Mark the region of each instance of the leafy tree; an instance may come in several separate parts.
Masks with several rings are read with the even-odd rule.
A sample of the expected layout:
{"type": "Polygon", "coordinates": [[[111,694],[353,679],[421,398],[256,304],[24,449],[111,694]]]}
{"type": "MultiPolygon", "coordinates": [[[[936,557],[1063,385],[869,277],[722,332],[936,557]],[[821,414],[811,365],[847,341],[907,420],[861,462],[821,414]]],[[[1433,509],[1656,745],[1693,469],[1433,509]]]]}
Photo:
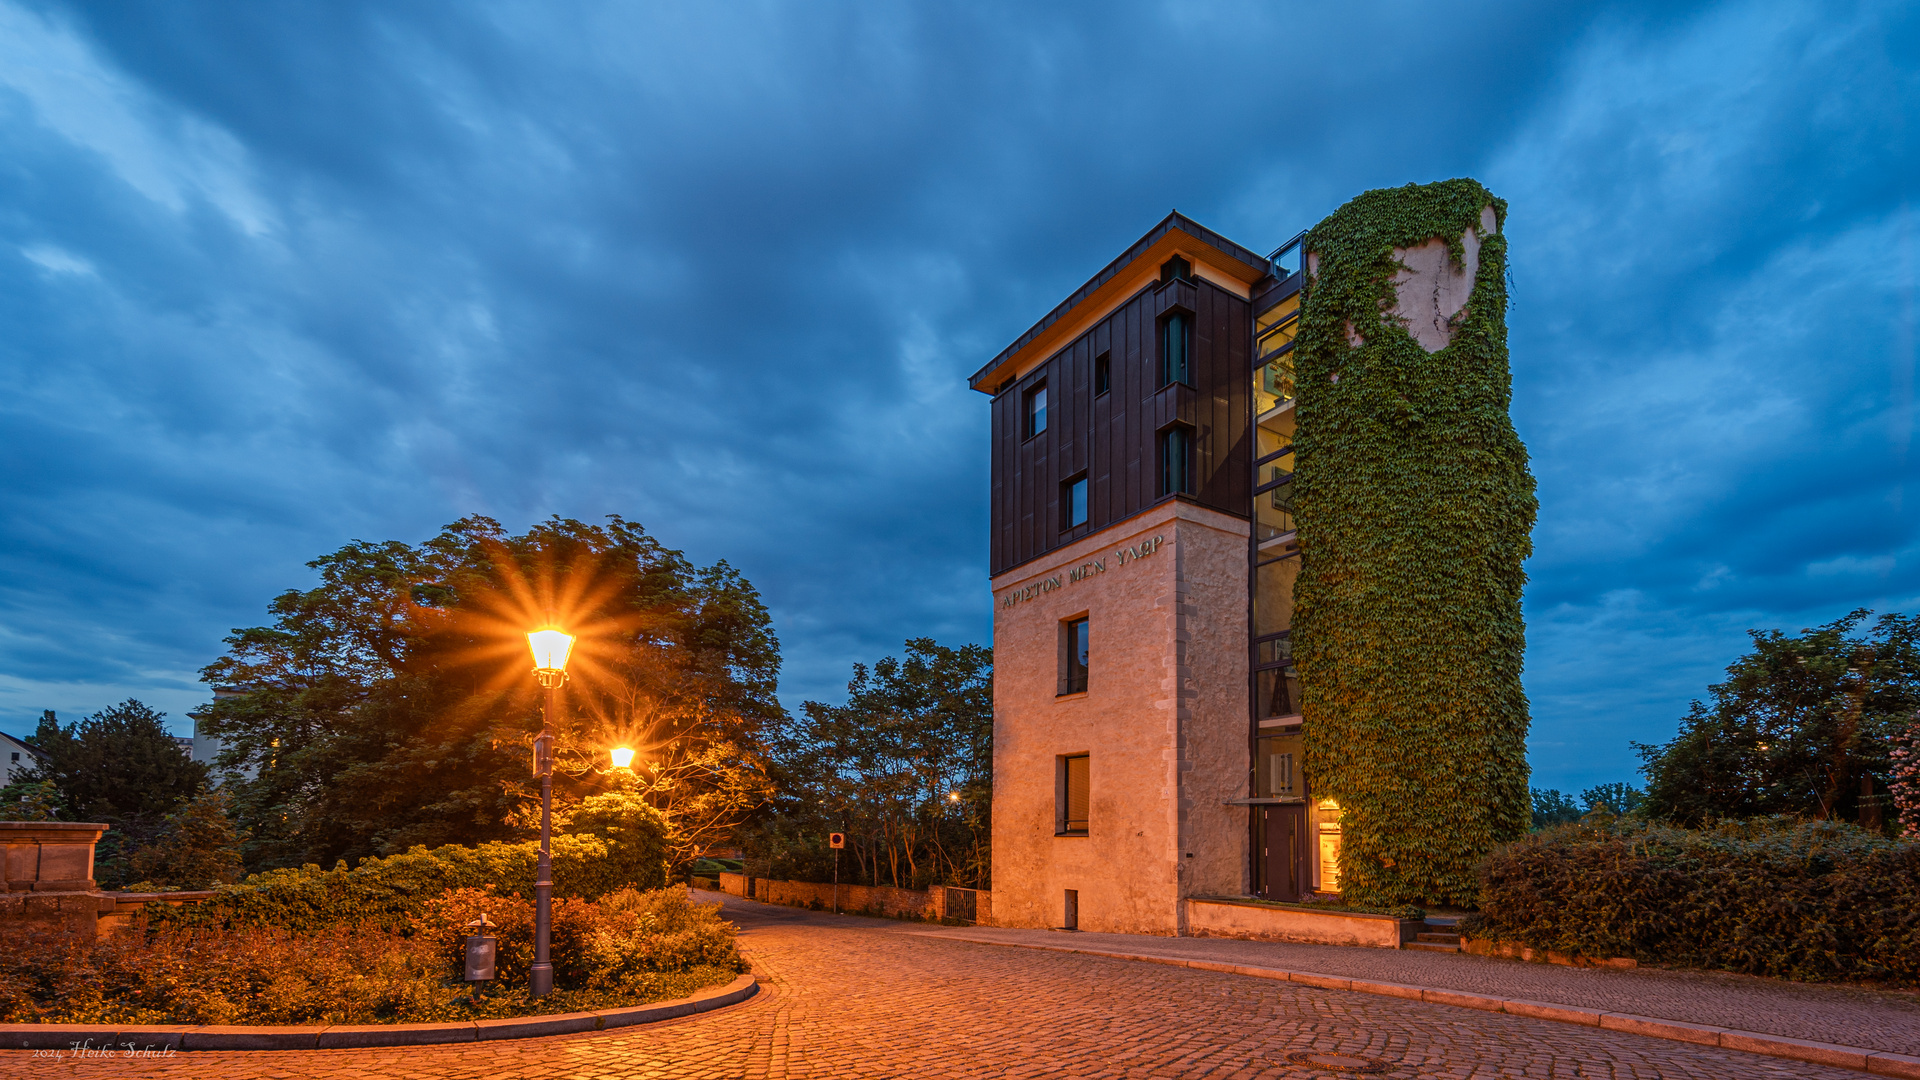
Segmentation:
{"type": "Polygon", "coordinates": [[[851,865],[841,867],[843,880],[916,888],[937,882],[984,887],[989,885],[992,754],[991,650],[974,644],[951,649],[924,637],[905,642],[905,655],[854,666],[846,703],[838,706],[809,701],[778,744],[777,771],[783,793],[749,845],[755,855],[772,863],[769,874],[825,880],[829,867],[826,832],[847,832],[851,865]]]}
{"type": "Polygon", "coordinates": [[[1880,823],[1890,782],[1892,738],[1920,706],[1920,621],[1900,614],[1886,614],[1866,628],[1870,612],[1863,609],[1794,637],[1779,631],[1750,631],[1755,649],[1728,666],[1726,681],[1709,687],[1712,704],[1695,701],[1676,738],[1663,745],[1636,744],[1648,781],[1646,810],[1652,816],[1685,824],[1779,814],[1880,823]]]}
{"type": "Polygon", "coordinates": [[[1582,811],[1571,796],[1556,789],[1530,788],[1533,809],[1532,828],[1538,830],[1561,824],[1578,821],[1582,815],[1582,811]]]}
{"type": "Polygon", "coordinates": [[[1628,784],[1616,782],[1585,789],[1581,797],[1587,814],[1603,810],[1612,816],[1626,816],[1634,813],[1644,801],[1644,793],[1628,784]]]}
{"type": "MultiPolygon", "coordinates": [[[[129,858],[131,875],[140,878],[142,884],[185,889],[203,889],[238,881],[243,875],[240,857],[241,839],[227,813],[229,798],[223,791],[206,791],[167,815],[154,843],[135,852],[129,858]]],[[[145,891],[137,884],[125,887],[132,891],[145,891]]]]}
{"type": "Polygon", "coordinates": [[[525,632],[551,620],[578,636],[554,728],[557,748],[556,801],[562,811],[587,796],[632,785],[666,820],[676,864],[719,840],[768,796],[760,743],[784,716],[776,698],[780,651],[765,609],[751,585],[724,562],[700,568],[621,517],[599,527],[557,517],[515,537],[487,518],[469,516],[422,544],[354,542],[311,563],[321,578],[316,588],[283,593],[271,603],[272,625],[234,631],[227,654],[204,670],[203,679],[226,690],[201,714],[204,731],[225,741],[220,768],[255,772],[233,780],[237,816],[249,833],[247,860],[255,869],[399,852],[410,847],[525,837],[537,823],[537,788],[529,776],[532,738],[539,731],[543,694],[530,675],[525,632]],[[638,751],[632,782],[606,768],[608,748],[621,744],[638,751]]]}
{"type": "Polygon", "coordinates": [[[52,781],[20,780],[0,788],[0,821],[44,821],[59,820],[60,804],[58,790],[52,781]]]}
{"type": "Polygon", "coordinates": [[[59,792],[61,803],[74,820],[101,820],[112,822],[157,818],[200,790],[207,780],[207,766],[192,761],[162,723],[164,715],[131,698],[75,724],[61,725],[52,711],[44,711],[35,734],[28,741],[44,756],[25,778],[50,780],[59,792]]]}

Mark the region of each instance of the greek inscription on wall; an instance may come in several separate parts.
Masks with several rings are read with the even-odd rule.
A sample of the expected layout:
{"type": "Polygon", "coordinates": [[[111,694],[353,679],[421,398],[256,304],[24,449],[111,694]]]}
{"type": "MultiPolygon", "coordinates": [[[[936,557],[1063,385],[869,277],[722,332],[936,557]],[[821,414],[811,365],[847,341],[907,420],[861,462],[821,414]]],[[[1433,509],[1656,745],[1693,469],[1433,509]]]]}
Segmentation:
{"type": "MultiPolygon", "coordinates": [[[[1111,556],[1089,561],[1068,571],[1064,584],[1076,583],[1106,572],[1108,558],[1113,558],[1117,567],[1151,555],[1161,547],[1164,539],[1161,534],[1131,546],[1116,549],[1111,556]]],[[[1064,587],[1062,577],[1058,574],[1001,595],[1001,605],[1009,608],[1042,594],[1064,587]]]]}

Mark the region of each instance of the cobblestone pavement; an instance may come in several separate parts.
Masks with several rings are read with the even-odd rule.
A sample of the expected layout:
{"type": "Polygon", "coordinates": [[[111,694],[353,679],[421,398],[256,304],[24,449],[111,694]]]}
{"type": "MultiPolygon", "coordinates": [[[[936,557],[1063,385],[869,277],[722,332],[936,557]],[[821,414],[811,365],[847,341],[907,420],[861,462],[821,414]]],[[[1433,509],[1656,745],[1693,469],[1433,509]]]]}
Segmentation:
{"type": "Polygon", "coordinates": [[[1089,1078],[1341,1078],[1376,1060],[1389,1078],[1602,1078],[1859,1080],[1861,1074],[1578,1026],[1160,965],[964,942],[903,931],[900,924],[730,902],[764,986],[760,996],[727,1010],[629,1031],[459,1046],[341,1051],[187,1053],[166,1060],[46,1059],[27,1051],[0,1051],[0,1077],[339,1078],[788,1078],[1084,1077],[1089,1078]]]}
{"type": "Polygon", "coordinates": [[[1907,1054],[1920,1053],[1920,994],[1881,991],[1857,987],[1801,984],[1722,973],[1636,969],[1574,968],[1458,954],[1230,940],[967,927],[920,931],[935,935],[1228,962],[1570,1005],[1907,1054]]]}

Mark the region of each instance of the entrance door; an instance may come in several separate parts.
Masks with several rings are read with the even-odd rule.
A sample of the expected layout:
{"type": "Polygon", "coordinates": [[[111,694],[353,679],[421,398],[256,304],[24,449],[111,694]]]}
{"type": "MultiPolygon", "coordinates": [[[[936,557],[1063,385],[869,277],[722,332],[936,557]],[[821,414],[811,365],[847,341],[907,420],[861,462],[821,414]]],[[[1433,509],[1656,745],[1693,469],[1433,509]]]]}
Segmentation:
{"type": "Polygon", "coordinates": [[[1261,895],[1264,899],[1279,901],[1299,901],[1312,892],[1308,806],[1301,804],[1261,805],[1262,823],[1260,837],[1263,848],[1261,863],[1262,870],[1261,895]]]}

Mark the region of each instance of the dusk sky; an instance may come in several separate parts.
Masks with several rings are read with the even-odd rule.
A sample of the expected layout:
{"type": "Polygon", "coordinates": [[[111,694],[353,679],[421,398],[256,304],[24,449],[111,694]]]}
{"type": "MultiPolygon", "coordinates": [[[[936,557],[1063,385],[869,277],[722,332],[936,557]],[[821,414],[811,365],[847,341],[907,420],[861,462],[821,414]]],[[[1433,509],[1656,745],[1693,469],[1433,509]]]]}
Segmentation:
{"type": "Polygon", "coordinates": [[[0,731],[28,734],[43,708],[73,720],[132,695],[166,711],[180,732],[230,628],[263,623],[271,596],[315,581],[304,563],[353,539],[421,541],[463,514],[488,514],[516,532],[547,516],[626,515],[699,562],[728,559],[766,596],[784,649],[783,703],[841,699],[851,663],[898,651],[907,636],[987,642],[987,402],[964,379],[1172,209],[1266,252],[1365,189],[1472,175],[1510,202],[1514,419],[1530,449],[1541,502],[1527,602],[1534,784],[1569,789],[1636,776],[1629,740],[1662,741],[1758,627],[1794,630],[1861,608],[1920,611],[1914,384],[1920,317],[1920,5],[1905,3],[1076,4],[0,3],[0,434],[7,488],[0,534],[0,731]]]}

